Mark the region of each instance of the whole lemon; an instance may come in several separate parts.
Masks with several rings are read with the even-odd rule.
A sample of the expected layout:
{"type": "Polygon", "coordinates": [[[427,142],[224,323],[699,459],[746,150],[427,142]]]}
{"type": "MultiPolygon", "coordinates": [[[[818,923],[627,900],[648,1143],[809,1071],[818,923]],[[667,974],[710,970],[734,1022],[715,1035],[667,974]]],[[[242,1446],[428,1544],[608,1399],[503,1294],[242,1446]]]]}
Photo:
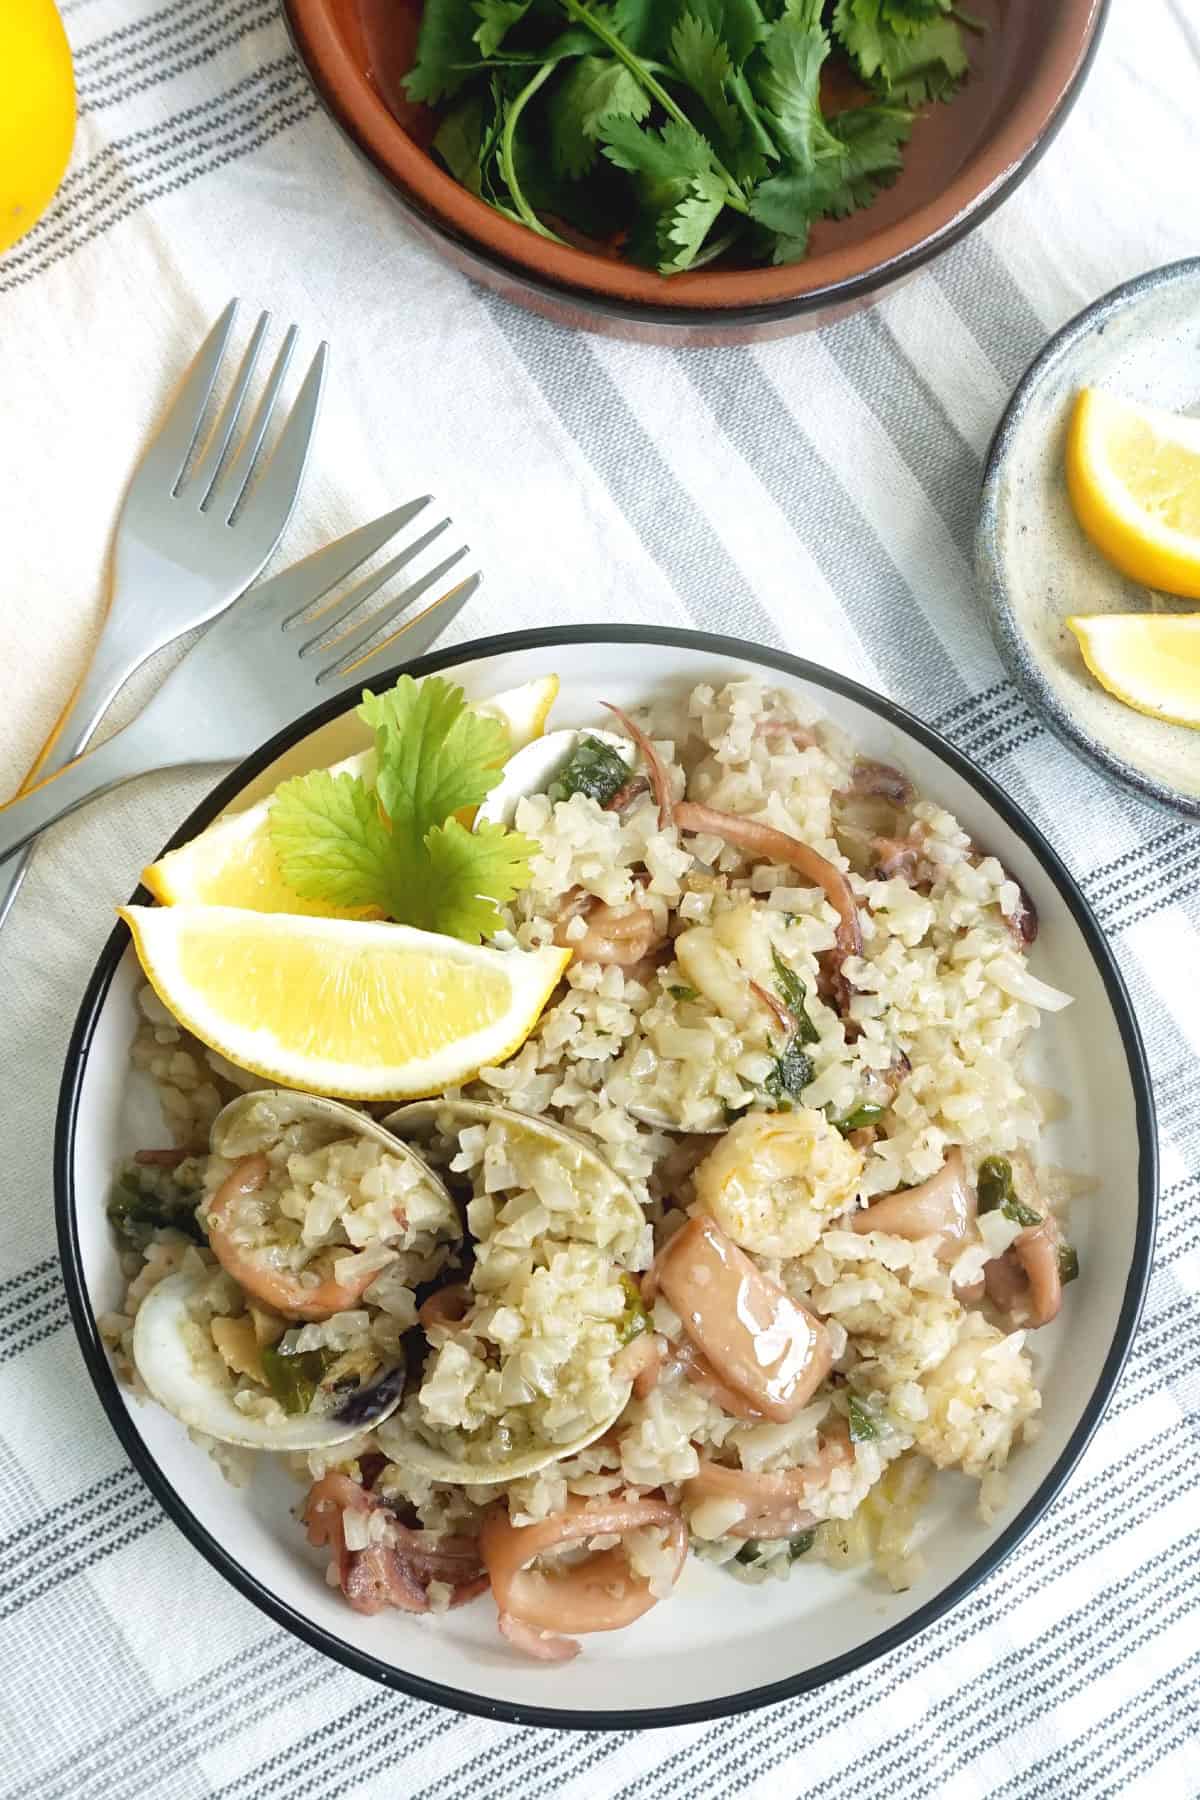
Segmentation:
{"type": "Polygon", "coordinates": [[[67,166],[75,129],[75,95],[70,47],[54,0],[0,0],[0,253],[28,231],[49,205],[67,166]]]}

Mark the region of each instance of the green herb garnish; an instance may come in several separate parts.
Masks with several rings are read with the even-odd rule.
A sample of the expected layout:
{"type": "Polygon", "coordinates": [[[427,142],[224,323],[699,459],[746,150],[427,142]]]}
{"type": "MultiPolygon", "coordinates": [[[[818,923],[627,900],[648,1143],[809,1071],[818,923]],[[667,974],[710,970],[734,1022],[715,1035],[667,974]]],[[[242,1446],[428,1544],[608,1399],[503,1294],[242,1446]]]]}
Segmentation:
{"type": "Polygon", "coordinates": [[[303,1414],[308,1411],[324,1376],[338,1358],[339,1352],[327,1348],[298,1353],[288,1349],[285,1341],[276,1346],[264,1346],[261,1351],[261,1361],[271,1393],[289,1415],[303,1414]]]}
{"type": "Polygon", "coordinates": [[[107,1217],[119,1237],[133,1247],[142,1248],[157,1229],[175,1229],[201,1245],[206,1242],[205,1235],[195,1216],[200,1194],[198,1190],[181,1188],[162,1170],[148,1169],[143,1172],[135,1165],[125,1169],[114,1182],[106,1208],[107,1217]]]}
{"type": "Polygon", "coordinates": [[[626,1305],[617,1322],[617,1332],[619,1343],[624,1346],[649,1328],[649,1316],[643,1301],[638,1281],[631,1275],[624,1272],[619,1279],[626,1296],[626,1305]]]}
{"type": "Polygon", "coordinates": [[[946,0],[594,0],[424,0],[415,66],[404,81],[410,99],[447,106],[434,139],[434,150],[457,180],[505,216],[559,243],[565,230],[620,247],[631,259],[671,275],[731,251],[740,261],[786,263],[805,256],[812,227],[821,218],[842,218],[868,205],[898,174],[917,104],[952,94],[968,68],[960,17],[946,0]],[[821,88],[831,58],[841,59],[868,89],[867,103],[826,113],[821,88]]]}
{"type": "Polygon", "coordinates": [[[1057,1254],[1057,1263],[1060,1282],[1065,1285],[1078,1278],[1080,1271],[1078,1254],[1074,1246],[1064,1243],[1059,1246],[1057,1254]]]}
{"type": "Polygon", "coordinates": [[[812,1530],[808,1530],[792,1537],[789,1541],[789,1561],[794,1562],[811,1550],[816,1540],[816,1533],[812,1530]]]}
{"type": "Polygon", "coordinates": [[[884,1106],[872,1103],[862,1103],[840,1119],[832,1117],[828,1109],[826,1115],[832,1124],[843,1136],[847,1136],[852,1132],[875,1124],[883,1115],[886,1109],[884,1106]]]}
{"type": "Polygon", "coordinates": [[[700,996],[698,990],[688,985],[674,985],[667,988],[670,996],[681,1002],[688,1002],[697,1000],[700,996]]]}
{"type": "Polygon", "coordinates": [[[375,733],[376,769],[374,787],[360,776],[317,771],[281,784],[268,814],[270,835],[283,879],[301,896],[346,908],[375,908],[397,922],[475,942],[501,926],[499,908],[529,880],[529,858],[538,848],[531,840],[491,822],[468,829],[453,815],[478,805],[498,782],[509,742],[502,723],[470,710],[461,689],[434,676],[418,683],[405,674],[390,692],[377,696],[367,691],[356,713],[375,733]]]}
{"type": "Polygon", "coordinates": [[[879,1426],[874,1416],[863,1401],[852,1394],[848,1398],[848,1418],[850,1439],[853,1443],[876,1440],[879,1436],[879,1426]]]}
{"type": "Polygon", "coordinates": [[[978,1210],[983,1213],[999,1209],[1004,1216],[1023,1227],[1031,1227],[1042,1223],[1042,1215],[1024,1204],[1016,1195],[1012,1167],[1008,1159],[992,1154],[981,1161],[977,1175],[978,1210]]]}
{"type": "Polygon", "coordinates": [[[813,1079],[814,1071],[812,1060],[798,1045],[794,1038],[776,1059],[773,1066],[764,1083],[765,1091],[778,1102],[788,1102],[799,1099],[803,1091],[813,1079]]]}
{"type": "Polygon", "coordinates": [[[814,1043],[819,1041],[820,1034],[806,1011],[807,986],[773,948],[772,961],[775,972],[775,984],[784,1004],[795,1021],[795,1040],[801,1043],[814,1043]]]}
{"type": "Polygon", "coordinates": [[[567,799],[580,792],[595,800],[602,806],[607,805],[630,779],[630,767],[615,748],[590,735],[584,737],[576,747],[547,791],[548,798],[553,802],[567,799]]]}

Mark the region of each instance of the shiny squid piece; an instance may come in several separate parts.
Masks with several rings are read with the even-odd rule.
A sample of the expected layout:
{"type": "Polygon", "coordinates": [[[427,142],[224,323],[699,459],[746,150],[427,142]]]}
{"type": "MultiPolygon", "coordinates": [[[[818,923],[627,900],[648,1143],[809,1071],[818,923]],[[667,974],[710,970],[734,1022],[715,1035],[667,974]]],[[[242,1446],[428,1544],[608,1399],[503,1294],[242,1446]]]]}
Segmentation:
{"type": "Polygon", "coordinates": [[[590,1502],[572,1495],[563,1511],[527,1526],[513,1526],[505,1506],[497,1506],[484,1517],[479,1546],[499,1609],[501,1633],[517,1647],[540,1660],[565,1660],[579,1651],[574,1636],[625,1628],[653,1607],[660,1596],[652,1591],[650,1579],[634,1573],[621,1546],[596,1551],[558,1573],[530,1567],[538,1558],[582,1544],[593,1538],[626,1534],[649,1526],[663,1529],[672,1563],[671,1582],[677,1580],[687,1553],[687,1531],[678,1509],[660,1498],[590,1502]]]}
{"type": "Polygon", "coordinates": [[[701,1459],[699,1472],[683,1485],[683,1500],[692,1505],[709,1500],[731,1501],[745,1508],[740,1519],[726,1527],[726,1535],[741,1539],[782,1539],[807,1530],[817,1522],[808,1504],[815,1491],[825,1485],[834,1469],[853,1463],[853,1452],[845,1422],[841,1421],[823,1437],[817,1457],[802,1466],[774,1472],[753,1472],[701,1459]]]}
{"type": "Polygon", "coordinates": [[[832,1356],[828,1335],[820,1321],[769,1280],[711,1217],[696,1216],[673,1237],[660,1256],[655,1273],[659,1288],[682,1322],[688,1338],[702,1354],[719,1383],[730,1387],[767,1419],[782,1422],[792,1418],[809,1400],[830,1371],[832,1356]]]}
{"type": "Polygon", "coordinates": [[[914,1241],[937,1234],[937,1255],[944,1260],[951,1260],[962,1246],[975,1219],[977,1207],[976,1192],[967,1178],[963,1152],[957,1147],[949,1152],[941,1170],[923,1184],[884,1196],[853,1216],[853,1229],[860,1234],[876,1231],[914,1241]]]}

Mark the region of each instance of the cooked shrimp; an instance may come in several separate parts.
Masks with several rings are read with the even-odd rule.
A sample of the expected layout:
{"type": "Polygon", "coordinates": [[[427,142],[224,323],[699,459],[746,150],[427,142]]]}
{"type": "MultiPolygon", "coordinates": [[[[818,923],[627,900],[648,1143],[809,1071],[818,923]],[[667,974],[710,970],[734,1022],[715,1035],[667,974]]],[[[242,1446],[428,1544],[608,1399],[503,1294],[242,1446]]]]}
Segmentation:
{"type": "Polygon", "coordinates": [[[288,1318],[318,1322],[357,1305],[363,1293],[380,1274],[377,1266],[341,1282],[331,1272],[319,1278],[316,1265],[349,1254],[344,1247],[321,1252],[300,1270],[281,1266],[278,1249],[241,1242],[238,1203],[263,1189],[270,1177],[270,1166],[264,1153],[256,1153],[240,1160],[209,1203],[205,1217],[209,1245],[223,1268],[250,1296],[288,1318]]]}
{"type": "Polygon", "coordinates": [[[644,962],[656,948],[667,941],[653,911],[635,900],[618,906],[604,904],[591,895],[577,891],[560,913],[554,932],[555,944],[572,950],[578,961],[608,963],[629,969],[644,962]],[[565,927],[579,916],[585,920],[587,928],[582,936],[569,936],[565,927]]]}
{"type": "Polygon", "coordinates": [[[677,1509],[662,1498],[587,1501],[570,1495],[563,1511],[524,1527],[513,1526],[505,1506],[496,1506],[484,1518],[479,1545],[501,1616],[500,1629],[506,1637],[542,1660],[563,1660],[577,1651],[566,1635],[623,1629],[653,1607],[659,1599],[648,1578],[634,1574],[621,1545],[594,1553],[556,1574],[529,1567],[538,1557],[599,1537],[625,1534],[644,1527],[664,1527],[676,1580],[687,1554],[687,1530],[677,1509]]]}

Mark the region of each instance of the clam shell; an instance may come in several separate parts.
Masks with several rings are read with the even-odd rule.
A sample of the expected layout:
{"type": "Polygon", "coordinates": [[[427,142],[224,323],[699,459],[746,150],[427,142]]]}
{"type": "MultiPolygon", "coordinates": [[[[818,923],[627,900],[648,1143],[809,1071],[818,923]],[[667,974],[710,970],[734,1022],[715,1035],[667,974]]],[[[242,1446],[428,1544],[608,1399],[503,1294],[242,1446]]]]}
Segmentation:
{"type": "MultiPolygon", "coordinates": [[[[502,1463],[457,1458],[430,1444],[403,1418],[394,1418],[379,1436],[382,1449],[396,1465],[434,1481],[465,1486],[493,1486],[536,1472],[578,1452],[603,1435],[623,1413],[632,1391],[627,1383],[618,1402],[604,1418],[591,1424],[572,1441],[530,1449],[502,1463]]],[[[508,1108],[464,1099],[418,1101],[397,1110],[384,1121],[386,1127],[401,1133],[419,1132],[445,1115],[462,1122],[488,1124],[497,1122],[554,1151],[576,1168],[586,1165],[609,1181],[614,1199],[626,1210],[630,1229],[641,1230],[645,1215],[634,1191],[607,1164],[587,1137],[571,1128],[508,1108]]]]}
{"type": "Polygon", "coordinates": [[[134,1324],[133,1353],[138,1370],[154,1399],[189,1427],[215,1439],[236,1445],[282,1453],[317,1449],[348,1441],[393,1414],[401,1401],[400,1381],[389,1382],[390,1395],[375,1415],[347,1422],[332,1415],[256,1419],[235,1406],[231,1393],[213,1385],[188,1345],[188,1328],[194,1320],[190,1307],[210,1277],[178,1271],[158,1283],[141,1302],[134,1324]]]}
{"type": "Polygon", "coordinates": [[[628,739],[601,729],[565,729],[549,733],[536,739],[512,756],[505,765],[501,781],[488,795],[478,809],[476,819],[511,826],[518,800],[530,795],[544,792],[556,777],[583,737],[592,737],[616,750],[631,768],[636,756],[636,746],[628,739]]]}

